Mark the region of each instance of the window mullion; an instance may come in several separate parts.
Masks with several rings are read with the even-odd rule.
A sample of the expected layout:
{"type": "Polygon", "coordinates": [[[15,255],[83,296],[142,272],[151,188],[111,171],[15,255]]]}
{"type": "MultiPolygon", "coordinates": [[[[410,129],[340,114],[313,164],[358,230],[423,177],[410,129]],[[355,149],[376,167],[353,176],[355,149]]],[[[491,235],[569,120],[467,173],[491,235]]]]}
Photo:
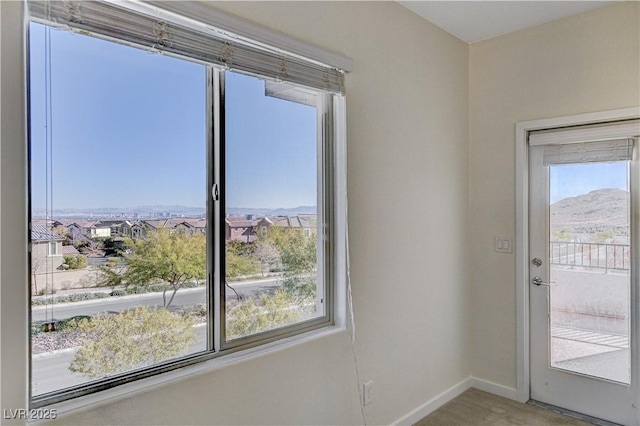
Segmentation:
{"type": "Polygon", "coordinates": [[[211,246],[210,255],[209,271],[210,283],[208,288],[210,305],[209,316],[209,350],[221,350],[221,344],[224,340],[224,302],[225,298],[224,273],[224,197],[224,129],[223,72],[213,67],[208,67],[208,116],[209,148],[210,156],[208,164],[209,184],[208,198],[210,207],[208,215],[211,223],[208,235],[208,242],[211,246]],[[211,190],[213,185],[217,185],[219,195],[215,201],[211,190]]]}
{"type": "Polygon", "coordinates": [[[324,314],[332,323],[333,319],[333,288],[331,284],[334,279],[334,258],[336,237],[335,232],[335,172],[334,168],[335,160],[334,145],[333,96],[324,93],[322,103],[322,122],[324,133],[319,144],[322,155],[322,164],[319,165],[320,181],[323,186],[319,191],[319,205],[322,216],[323,232],[322,245],[323,285],[323,296],[324,314]]]}

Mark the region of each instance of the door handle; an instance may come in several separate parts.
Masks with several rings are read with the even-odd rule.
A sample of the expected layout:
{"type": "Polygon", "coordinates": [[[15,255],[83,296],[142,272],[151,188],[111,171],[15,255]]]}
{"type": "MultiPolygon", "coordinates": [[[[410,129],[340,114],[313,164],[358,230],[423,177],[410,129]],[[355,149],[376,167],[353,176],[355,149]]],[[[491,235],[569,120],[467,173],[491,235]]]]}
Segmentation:
{"type": "Polygon", "coordinates": [[[532,284],[539,286],[543,285],[548,286],[549,286],[553,283],[555,283],[555,281],[544,282],[539,276],[535,276],[532,280],[532,284]]]}

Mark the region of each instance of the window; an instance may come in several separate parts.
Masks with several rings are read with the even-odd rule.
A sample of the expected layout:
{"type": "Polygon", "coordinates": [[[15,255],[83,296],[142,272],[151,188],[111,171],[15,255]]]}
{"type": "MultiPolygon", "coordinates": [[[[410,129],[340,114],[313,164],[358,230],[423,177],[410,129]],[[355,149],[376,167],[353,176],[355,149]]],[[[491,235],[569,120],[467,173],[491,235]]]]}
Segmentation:
{"type": "Polygon", "coordinates": [[[58,249],[58,243],[54,242],[49,242],[48,249],[48,255],[51,256],[56,256],[60,255],[60,253],[58,249]]]}
{"type": "MultiPolygon", "coordinates": [[[[37,408],[332,324],[336,265],[334,107],[342,95],[342,71],[245,41],[222,38],[221,33],[183,20],[139,4],[132,8],[107,2],[31,2],[29,31],[30,175],[30,220],[32,224],[62,223],[66,227],[77,224],[87,231],[86,235],[49,244],[49,253],[59,255],[61,245],[73,245],[88,261],[74,263],[74,270],[54,271],[51,261],[31,282],[31,405],[37,408]],[[125,216],[131,225],[130,239],[128,228],[107,225],[125,216]],[[64,286],[68,295],[54,295],[64,286]]],[[[32,268],[36,261],[35,239],[30,242],[32,268]]]]}

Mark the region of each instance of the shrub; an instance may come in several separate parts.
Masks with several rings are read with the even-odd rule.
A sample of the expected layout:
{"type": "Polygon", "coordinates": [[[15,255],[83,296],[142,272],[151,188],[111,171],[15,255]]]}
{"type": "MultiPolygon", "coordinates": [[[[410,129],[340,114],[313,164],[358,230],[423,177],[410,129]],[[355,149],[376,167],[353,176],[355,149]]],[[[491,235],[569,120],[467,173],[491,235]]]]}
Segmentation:
{"type": "Polygon", "coordinates": [[[290,294],[283,290],[277,290],[273,296],[264,295],[260,300],[259,306],[252,300],[241,303],[229,311],[227,322],[227,332],[229,338],[235,338],[268,330],[284,326],[298,321],[301,316],[294,299],[290,294]]]}
{"type": "Polygon", "coordinates": [[[141,294],[148,293],[149,291],[146,287],[142,286],[130,286],[126,288],[126,294],[141,294]]]}
{"type": "Polygon", "coordinates": [[[86,267],[87,265],[87,257],[82,255],[67,255],[69,256],[64,256],[64,263],[68,265],[69,269],[82,269],[86,267]]]}
{"type": "Polygon", "coordinates": [[[152,309],[145,307],[138,307],[133,310],[111,315],[100,315],[89,319],[82,319],[74,325],[79,334],[80,349],[76,353],[69,367],[70,371],[80,373],[93,379],[150,365],[185,354],[196,338],[192,320],[187,317],[173,315],[166,309],[152,309]]]}

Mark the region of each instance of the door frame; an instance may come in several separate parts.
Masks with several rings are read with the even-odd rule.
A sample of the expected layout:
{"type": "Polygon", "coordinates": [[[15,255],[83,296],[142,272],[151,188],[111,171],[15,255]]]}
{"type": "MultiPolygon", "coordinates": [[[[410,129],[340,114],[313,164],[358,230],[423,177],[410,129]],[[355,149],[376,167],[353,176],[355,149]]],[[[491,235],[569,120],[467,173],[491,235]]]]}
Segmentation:
{"type": "MultiPolygon", "coordinates": [[[[516,161],[516,220],[515,241],[516,285],[517,377],[517,400],[524,403],[530,399],[530,358],[529,299],[529,281],[528,277],[529,263],[529,177],[528,136],[531,131],[558,128],[570,126],[603,123],[609,121],[640,118],[640,106],[628,108],[538,120],[519,122],[515,125],[516,161]]],[[[638,318],[638,302],[640,292],[636,291],[632,303],[632,318],[638,318]]],[[[640,341],[640,326],[635,326],[635,335],[631,336],[637,351],[637,346],[640,341]]],[[[638,360],[632,367],[632,381],[638,381],[638,360]]]]}

